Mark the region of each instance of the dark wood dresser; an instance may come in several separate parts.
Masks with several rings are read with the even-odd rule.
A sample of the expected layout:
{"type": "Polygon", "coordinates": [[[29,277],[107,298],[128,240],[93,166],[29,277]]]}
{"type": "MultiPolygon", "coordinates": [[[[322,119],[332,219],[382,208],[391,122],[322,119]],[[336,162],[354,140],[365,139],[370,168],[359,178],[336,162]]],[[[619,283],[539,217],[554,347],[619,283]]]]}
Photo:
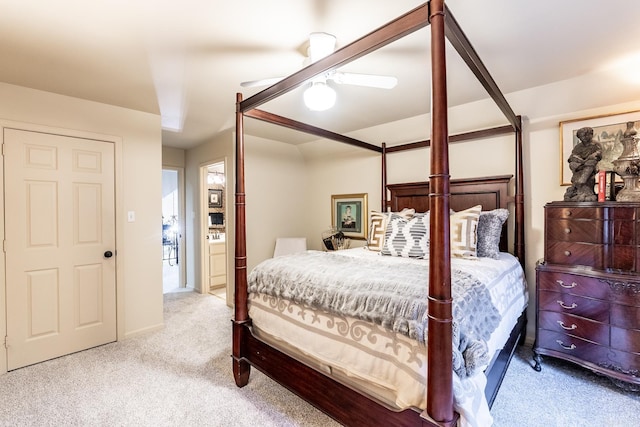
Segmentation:
{"type": "Polygon", "coordinates": [[[536,341],[534,345],[535,370],[541,370],[541,354],[564,359],[610,377],[620,386],[633,390],[640,390],[640,203],[612,202],[550,202],[545,207],[545,257],[536,267],[536,341]]]}

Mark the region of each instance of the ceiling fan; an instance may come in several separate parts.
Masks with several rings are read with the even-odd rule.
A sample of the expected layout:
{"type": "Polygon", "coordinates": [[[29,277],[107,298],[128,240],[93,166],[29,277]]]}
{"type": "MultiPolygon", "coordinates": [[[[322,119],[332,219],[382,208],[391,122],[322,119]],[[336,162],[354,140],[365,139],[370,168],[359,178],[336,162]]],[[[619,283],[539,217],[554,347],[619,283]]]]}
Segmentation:
{"type": "MultiPolygon", "coordinates": [[[[397,83],[397,78],[392,76],[341,72],[337,70],[332,70],[310,79],[309,87],[304,92],[305,103],[310,110],[321,111],[332,107],[335,103],[336,93],[326,82],[330,80],[338,84],[344,84],[389,89],[395,87],[397,83]]],[[[309,39],[308,55],[304,62],[305,66],[317,61],[335,52],[336,36],[322,32],[315,32],[310,34],[309,39]]],[[[283,77],[271,78],[241,82],[241,87],[254,87],[272,85],[283,79],[283,77]]]]}

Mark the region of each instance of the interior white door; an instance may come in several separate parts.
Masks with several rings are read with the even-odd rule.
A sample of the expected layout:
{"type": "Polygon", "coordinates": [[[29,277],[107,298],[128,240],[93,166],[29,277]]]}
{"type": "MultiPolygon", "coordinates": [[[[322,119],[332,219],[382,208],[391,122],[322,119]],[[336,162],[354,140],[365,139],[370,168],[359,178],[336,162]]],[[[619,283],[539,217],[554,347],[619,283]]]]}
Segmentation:
{"type": "Polygon", "coordinates": [[[8,370],[14,369],[116,340],[115,246],[114,171],[114,143],[14,129],[4,129],[5,196],[7,323],[7,352],[8,370]]]}

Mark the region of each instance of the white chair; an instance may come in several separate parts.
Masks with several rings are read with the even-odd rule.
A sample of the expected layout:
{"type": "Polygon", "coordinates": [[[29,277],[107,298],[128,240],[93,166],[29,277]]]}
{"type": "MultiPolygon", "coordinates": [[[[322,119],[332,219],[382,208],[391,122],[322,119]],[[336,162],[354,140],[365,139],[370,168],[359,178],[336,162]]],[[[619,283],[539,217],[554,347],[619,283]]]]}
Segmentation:
{"type": "Polygon", "coordinates": [[[303,252],[307,250],[307,245],[306,238],[292,237],[285,238],[277,238],[275,243],[275,247],[273,257],[275,257],[299,252],[303,252]]]}

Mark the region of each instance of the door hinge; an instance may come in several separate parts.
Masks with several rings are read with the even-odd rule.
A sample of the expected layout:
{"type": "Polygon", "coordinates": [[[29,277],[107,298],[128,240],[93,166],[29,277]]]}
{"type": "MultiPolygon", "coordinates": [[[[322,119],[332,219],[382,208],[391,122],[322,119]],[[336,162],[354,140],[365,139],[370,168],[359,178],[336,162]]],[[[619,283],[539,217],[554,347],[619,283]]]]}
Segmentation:
{"type": "Polygon", "coordinates": [[[9,347],[8,340],[8,336],[5,336],[4,343],[5,348],[8,349],[9,347]]]}

